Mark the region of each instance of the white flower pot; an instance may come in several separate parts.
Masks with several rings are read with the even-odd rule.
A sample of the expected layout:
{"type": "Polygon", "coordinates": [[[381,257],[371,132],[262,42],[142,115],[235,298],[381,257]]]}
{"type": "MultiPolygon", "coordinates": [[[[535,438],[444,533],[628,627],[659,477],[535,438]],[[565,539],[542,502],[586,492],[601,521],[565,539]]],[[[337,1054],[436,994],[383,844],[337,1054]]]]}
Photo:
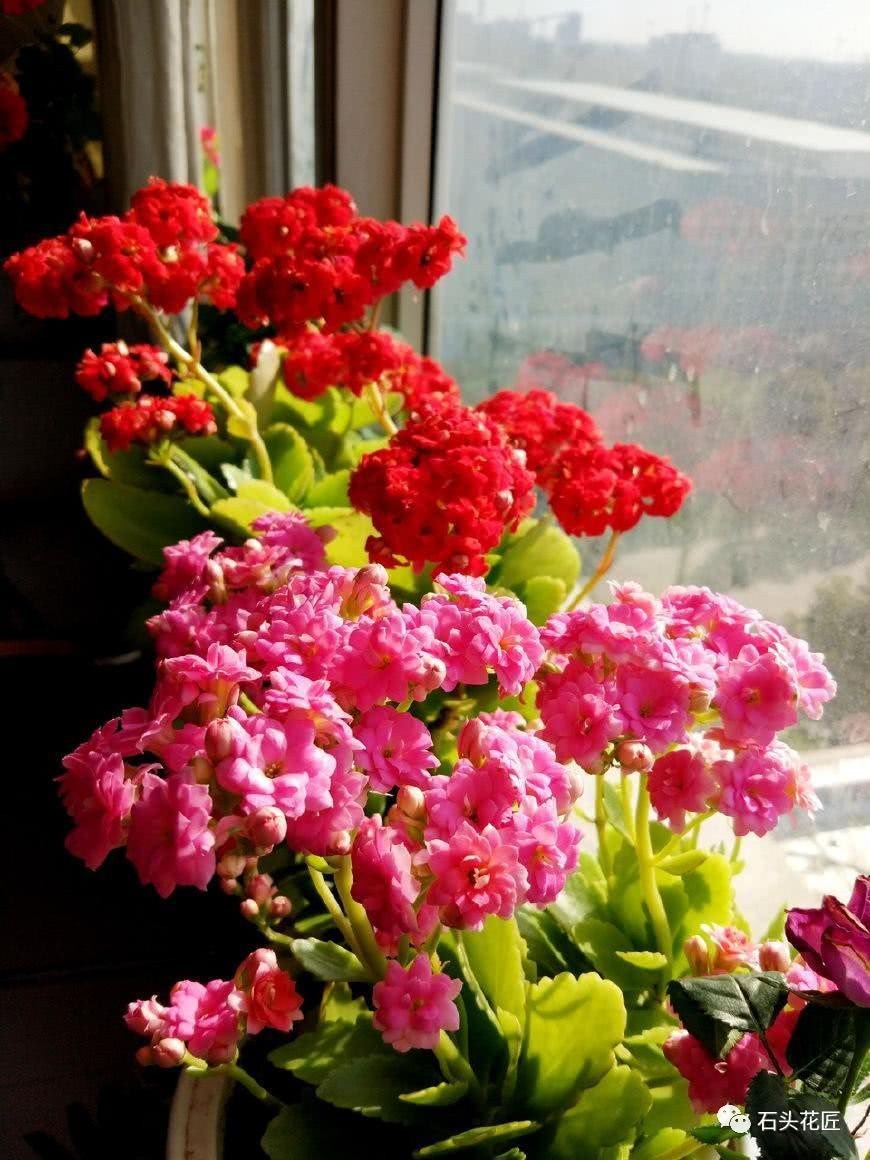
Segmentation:
{"type": "Polygon", "coordinates": [[[225,1076],[197,1077],[181,1072],[172,1102],[167,1142],[166,1160],[221,1160],[223,1153],[223,1131],[224,1109],[233,1081],[225,1076]]]}

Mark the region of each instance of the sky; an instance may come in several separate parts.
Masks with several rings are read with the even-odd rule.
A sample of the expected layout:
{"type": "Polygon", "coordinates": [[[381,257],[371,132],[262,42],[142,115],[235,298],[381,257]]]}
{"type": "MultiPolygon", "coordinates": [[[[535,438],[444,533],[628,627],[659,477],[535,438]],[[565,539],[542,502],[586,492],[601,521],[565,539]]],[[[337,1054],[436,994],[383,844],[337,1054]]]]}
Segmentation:
{"type": "Polygon", "coordinates": [[[579,11],[583,17],[583,36],[585,40],[644,44],[650,37],[673,32],[703,31],[715,34],[728,51],[756,53],[782,58],[804,58],[829,61],[870,60],[870,0],[456,0],[458,9],[488,21],[503,18],[532,18],[579,11]]]}

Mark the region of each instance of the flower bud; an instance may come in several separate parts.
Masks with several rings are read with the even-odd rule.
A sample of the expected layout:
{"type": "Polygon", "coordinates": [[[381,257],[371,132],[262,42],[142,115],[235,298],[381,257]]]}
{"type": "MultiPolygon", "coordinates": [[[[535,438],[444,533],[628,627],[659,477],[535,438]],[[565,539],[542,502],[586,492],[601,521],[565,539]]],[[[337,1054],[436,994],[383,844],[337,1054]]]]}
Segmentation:
{"type": "Polygon", "coordinates": [[[165,1068],[175,1067],[181,1064],[187,1052],[186,1045],[182,1040],[175,1038],[165,1038],[158,1041],[151,1050],[153,1062],[159,1066],[165,1068]]]}
{"type": "Polygon", "coordinates": [[[396,804],[403,815],[413,821],[424,821],[426,817],[426,808],[425,795],[419,787],[407,785],[403,785],[398,789],[396,804]]]}
{"type": "Polygon", "coordinates": [[[240,903],[240,911],[243,917],[249,920],[255,920],[259,915],[259,906],[253,899],[247,898],[240,903]]]}
{"type": "Polygon", "coordinates": [[[204,742],[206,753],[210,761],[215,764],[229,757],[233,751],[234,743],[234,731],[232,723],[226,718],[220,718],[210,722],[205,732],[204,742]]]}
{"type": "Polygon", "coordinates": [[[352,836],[350,831],[344,830],[333,833],[329,847],[329,854],[334,855],[343,855],[350,852],[352,845],[352,836]]]}
{"type": "Polygon", "coordinates": [[[237,880],[233,877],[219,878],[219,887],[226,895],[236,895],[239,891],[239,886],[237,880]]]}
{"type": "Polygon", "coordinates": [[[277,895],[269,901],[268,909],[270,914],[273,918],[281,919],[288,917],[292,909],[292,904],[289,898],[283,895],[277,895]]]}
{"type": "Polygon", "coordinates": [[[254,846],[260,849],[271,849],[285,839],[287,828],[286,816],[276,807],[272,806],[266,806],[258,810],[247,819],[245,828],[248,837],[254,846]]]}
{"type": "Polygon", "coordinates": [[[488,749],[486,743],[487,726],[478,718],[472,718],[463,725],[457,736],[457,752],[459,757],[468,759],[478,766],[488,757],[488,749]]]}
{"type": "Polygon", "coordinates": [[[135,1054],[135,1058],[138,1064],[142,1066],[149,1066],[155,1063],[151,1046],[145,1045],[136,1050],[135,1054]]]}
{"type": "Polygon", "coordinates": [[[788,945],[781,941],[768,940],[759,946],[759,964],[762,971],[774,971],[784,973],[790,968],[791,960],[788,945]]]}
{"type": "Polygon", "coordinates": [[[701,688],[695,688],[691,690],[689,700],[689,708],[691,713],[699,715],[706,713],[710,709],[711,701],[711,696],[710,692],[701,688]]]}
{"type": "Polygon", "coordinates": [[[246,885],[246,891],[248,898],[254,900],[259,906],[264,904],[274,895],[274,883],[272,878],[266,874],[259,874],[249,879],[246,885]]]}
{"type": "Polygon", "coordinates": [[[641,771],[645,772],[651,769],[654,763],[654,756],[649,746],[637,741],[624,741],[617,746],[616,753],[616,759],[623,770],[628,772],[641,771]]]}
{"type": "Polygon", "coordinates": [[[236,851],[231,850],[222,854],[217,864],[216,869],[217,874],[221,879],[234,880],[240,876],[245,870],[246,860],[245,856],[236,851]]]}
{"type": "Polygon", "coordinates": [[[683,952],[687,958],[691,973],[696,976],[702,976],[710,973],[710,959],[709,950],[705,939],[700,935],[695,935],[684,941],[683,952]]]}
{"type": "Polygon", "coordinates": [[[213,1066],[230,1062],[237,1056],[237,1049],[235,1044],[216,1044],[209,1050],[208,1057],[208,1063],[213,1066]]]}

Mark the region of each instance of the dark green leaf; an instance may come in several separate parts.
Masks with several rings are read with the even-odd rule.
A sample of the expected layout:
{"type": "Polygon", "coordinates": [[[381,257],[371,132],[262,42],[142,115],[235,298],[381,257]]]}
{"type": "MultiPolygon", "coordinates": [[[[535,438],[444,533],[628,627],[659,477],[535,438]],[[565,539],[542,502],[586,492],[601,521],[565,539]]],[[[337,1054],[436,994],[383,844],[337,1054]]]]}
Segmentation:
{"type": "Polygon", "coordinates": [[[428,1112],[401,1101],[401,1095],[434,1086],[440,1081],[440,1075],[435,1067],[430,1053],[417,1052],[414,1056],[394,1052],[389,1055],[380,1054],[359,1058],[340,1066],[326,1077],[317,1089],[317,1097],[338,1107],[356,1110],[366,1116],[398,1123],[411,1123],[424,1122],[428,1112]]]}
{"type": "Polygon", "coordinates": [[[562,891],[556,901],[547,908],[547,913],[553,916],[566,931],[570,932],[578,922],[590,916],[603,917],[607,907],[607,883],[597,859],[587,853],[582,853],[580,857],[577,871],[568,878],[562,891]]]}
{"type": "MultiPolygon", "coordinates": [[[[346,1160],[351,1155],[363,1157],[379,1153],[386,1156],[392,1147],[395,1155],[407,1155],[408,1149],[402,1141],[384,1137],[387,1130],[383,1124],[367,1124],[352,1113],[344,1113],[327,1108],[313,1100],[286,1107],[270,1122],[261,1142],[263,1150],[271,1160],[346,1160]],[[349,1140],[353,1141],[353,1149],[349,1150],[349,1140]]],[[[251,1156],[251,1148],[245,1150],[245,1157],[251,1156]]]]}
{"type": "Polygon", "coordinates": [[[516,918],[531,958],[538,968],[538,976],[554,976],[565,971],[575,974],[580,974],[594,970],[593,964],[586,958],[553,916],[550,908],[543,911],[530,906],[524,906],[517,911],[516,918]]]}
{"type": "Polygon", "coordinates": [[[805,1086],[823,1095],[838,1097],[844,1086],[856,1046],[855,1023],[854,1013],[850,1009],[824,1007],[807,1004],[801,1012],[786,1051],[787,1061],[805,1086]]]}
{"type": "Polygon", "coordinates": [[[669,998],[684,1027],[702,1043],[713,1056],[724,1057],[743,1032],[765,1032],[772,1024],[789,998],[783,976],[773,971],[756,974],[736,974],[674,980],[668,986],[669,998]]]}
{"type": "Polygon", "coordinates": [[[188,539],[204,530],[206,525],[185,500],[178,497],[132,487],[104,479],[89,479],[82,484],[83,504],[90,519],[109,540],[138,559],[157,566],[163,562],[162,548],[183,539],[188,539]]]}
{"type": "Polygon", "coordinates": [[[500,1006],[515,1015],[522,1027],[525,1021],[525,980],[522,963],[526,950],[515,919],[504,920],[493,915],[486,919],[483,930],[458,932],[456,937],[464,950],[468,964],[494,1011],[500,1006]]]}
{"type": "Polygon", "coordinates": [[[450,1137],[437,1143],[426,1146],[414,1152],[413,1156],[421,1160],[425,1158],[449,1155],[483,1145],[499,1143],[526,1136],[537,1131],[541,1124],[530,1120],[525,1120],[473,1128],[450,1137]]]}
{"type": "Polygon", "coordinates": [[[632,1160],[681,1160],[697,1150],[695,1141],[685,1131],[675,1128],[662,1128],[634,1148],[631,1153],[632,1160]]]}
{"type": "Polygon", "coordinates": [[[767,1072],[760,1072],[751,1082],[747,1096],[746,1108],[752,1122],[752,1135],[759,1144],[762,1160],[858,1160],[858,1152],[844,1120],[832,1103],[820,1096],[809,1092],[789,1093],[782,1078],[767,1072]],[[837,1126],[828,1127],[825,1120],[837,1126]]]}
{"type": "Polygon", "coordinates": [[[442,1082],[418,1091],[403,1094],[399,1097],[402,1101],[416,1106],[429,1107],[441,1107],[450,1106],[457,1103],[467,1094],[468,1084],[464,1082],[442,1082]]]}
{"type": "Polygon", "coordinates": [[[275,1067],[293,1072],[298,1078],[307,1083],[318,1085],[333,1071],[355,1059],[380,1054],[391,1057],[396,1054],[383,1041],[382,1037],[372,1026],[370,1014],[366,1013],[354,1021],[339,1019],[321,1022],[313,1031],[304,1033],[271,1052],[268,1059],[275,1067]]]}

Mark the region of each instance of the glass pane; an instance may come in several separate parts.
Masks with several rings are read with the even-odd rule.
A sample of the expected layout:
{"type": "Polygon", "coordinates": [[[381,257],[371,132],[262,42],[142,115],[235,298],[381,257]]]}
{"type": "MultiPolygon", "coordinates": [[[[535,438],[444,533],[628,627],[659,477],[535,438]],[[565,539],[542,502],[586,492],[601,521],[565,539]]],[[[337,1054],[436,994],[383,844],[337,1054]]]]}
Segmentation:
{"type": "MultiPolygon", "coordinates": [[[[804,897],[845,884],[860,864],[870,797],[870,338],[870,8],[861,0],[802,6],[799,20],[790,0],[658,1],[457,0],[445,30],[445,107],[439,157],[440,209],[454,215],[470,238],[468,261],[442,284],[435,314],[436,351],[475,399],[503,386],[541,385],[589,408],[610,440],[638,442],[669,456],[696,481],[690,503],[674,520],[647,520],[622,543],[615,573],[657,591],[671,583],[708,584],[789,625],[826,653],[841,690],[822,721],[794,731],[791,743],[809,751],[825,805],[813,839],[790,832],[781,876],[805,872],[804,897]]],[[[796,893],[774,875],[764,881],[770,899],[796,893]]]]}

